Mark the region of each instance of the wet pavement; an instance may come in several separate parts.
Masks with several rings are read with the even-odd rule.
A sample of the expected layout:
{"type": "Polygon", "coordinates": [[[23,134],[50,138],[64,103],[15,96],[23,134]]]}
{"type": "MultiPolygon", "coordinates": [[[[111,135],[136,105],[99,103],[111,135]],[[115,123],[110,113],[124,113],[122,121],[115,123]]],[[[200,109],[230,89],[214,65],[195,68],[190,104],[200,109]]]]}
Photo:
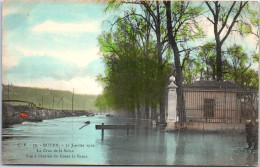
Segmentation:
{"type": "Polygon", "coordinates": [[[149,121],[140,121],[119,117],[106,117],[103,115],[97,115],[93,117],[75,117],[47,120],[37,123],[27,122],[7,128],[3,129],[3,133],[2,150],[4,153],[2,157],[4,163],[13,164],[92,164],[115,165],[208,165],[235,166],[256,165],[258,162],[258,154],[242,149],[247,146],[244,134],[234,132],[228,133],[208,133],[185,131],[166,132],[150,125],[149,121]],[[101,130],[96,130],[95,125],[103,124],[136,124],[136,130],[130,130],[128,137],[126,130],[104,130],[104,140],[101,139],[101,130]],[[90,121],[90,124],[81,129],[85,121],[90,121]]]}

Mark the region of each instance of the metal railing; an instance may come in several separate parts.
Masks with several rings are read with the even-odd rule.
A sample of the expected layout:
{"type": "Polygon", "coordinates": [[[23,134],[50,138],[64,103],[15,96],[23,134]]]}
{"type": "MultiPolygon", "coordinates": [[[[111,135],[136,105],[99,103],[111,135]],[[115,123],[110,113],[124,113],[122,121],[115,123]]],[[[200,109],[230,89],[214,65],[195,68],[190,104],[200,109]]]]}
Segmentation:
{"type": "MultiPolygon", "coordinates": [[[[245,116],[249,109],[244,107],[246,105],[243,105],[245,96],[259,96],[257,91],[232,90],[207,90],[199,89],[181,88],[183,89],[178,91],[178,100],[180,100],[179,104],[177,107],[177,111],[179,118],[180,122],[203,122],[226,123],[240,123],[245,120],[245,116]]],[[[258,109],[258,97],[251,105],[258,109]]]]}

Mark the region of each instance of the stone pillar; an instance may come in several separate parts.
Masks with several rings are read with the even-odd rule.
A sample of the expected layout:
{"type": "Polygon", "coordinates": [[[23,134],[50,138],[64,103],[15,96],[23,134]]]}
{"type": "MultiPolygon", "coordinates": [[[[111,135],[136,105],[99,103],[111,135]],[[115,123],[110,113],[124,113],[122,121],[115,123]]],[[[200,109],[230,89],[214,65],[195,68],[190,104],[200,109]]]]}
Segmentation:
{"type": "Polygon", "coordinates": [[[171,76],[169,79],[170,83],[168,87],[168,116],[166,120],[167,124],[166,130],[172,130],[176,129],[177,115],[177,110],[176,112],[177,104],[177,95],[176,90],[177,86],[174,83],[175,79],[174,76],[171,76]]]}

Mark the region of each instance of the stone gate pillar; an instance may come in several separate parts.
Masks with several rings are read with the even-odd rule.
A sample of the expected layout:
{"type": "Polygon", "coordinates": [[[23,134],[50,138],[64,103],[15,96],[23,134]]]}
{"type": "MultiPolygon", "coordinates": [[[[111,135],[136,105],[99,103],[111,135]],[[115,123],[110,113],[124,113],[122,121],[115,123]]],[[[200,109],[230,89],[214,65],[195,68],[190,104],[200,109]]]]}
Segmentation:
{"type": "Polygon", "coordinates": [[[175,125],[177,121],[177,110],[176,112],[177,104],[177,95],[176,90],[177,86],[174,84],[175,78],[176,77],[172,76],[169,78],[170,84],[168,86],[168,115],[166,120],[167,124],[166,130],[173,130],[175,129],[175,125]]]}

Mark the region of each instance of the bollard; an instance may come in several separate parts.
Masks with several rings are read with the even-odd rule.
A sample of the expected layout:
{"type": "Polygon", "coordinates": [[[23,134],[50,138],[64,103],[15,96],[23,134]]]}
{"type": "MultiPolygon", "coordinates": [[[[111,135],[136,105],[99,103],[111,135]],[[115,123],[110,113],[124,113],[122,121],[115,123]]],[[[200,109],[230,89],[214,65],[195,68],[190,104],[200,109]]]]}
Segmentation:
{"type": "Polygon", "coordinates": [[[127,122],[127,136],[129,136],[129,127],[127,122]]]}
{"type": "MultiPolygon", "coordinates": [[[[104,141],[104,128],[102,128],[102,141],[104,141]]],[[[105,123],[102,123],[102,127],[104,124],[105,123]]]]}

